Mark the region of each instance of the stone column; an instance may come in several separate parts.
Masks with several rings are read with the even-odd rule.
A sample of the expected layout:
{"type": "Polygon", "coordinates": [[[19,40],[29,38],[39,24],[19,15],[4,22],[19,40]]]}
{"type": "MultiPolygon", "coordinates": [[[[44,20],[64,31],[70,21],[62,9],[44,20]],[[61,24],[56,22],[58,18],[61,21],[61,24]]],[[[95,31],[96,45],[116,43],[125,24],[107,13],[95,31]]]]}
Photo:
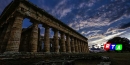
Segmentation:
{"type": "Polygon", "coordinates": [[[30,38],[30,52],[37,52],[38,40],[38,24],[34,22],[33,25],[30,38]]]}
{"type": "Polygon", "coordinates": [[[15,18],[14,22],[11,29],[10,36],[8,43],[7,42],[6,52],[18,52],[19,50],[20,40],[21,36],[22,26],[23,16],[19,15],[18,14],[15,18]]]}
{"type": "MultiPolygon", "coordinates": [[[[1,33],[2,35],[3,28],[4,27],[0,26],[0,35],[1,33]]],[[[0,36],[1,38],[1,35],[0,36]]]]}
{"type": "Polygon", "coordinates": [[[82,47],[83,49],[82,45],[82,42],[80,41],[79,40],[80,44],[80,52],[82,52],[82,47]]]}
{"type": "Polygon", "coordinates": [[[66,52],[65,39],[65,34],[62,32],[60,32],[61,36],[61,52],[66,52]]]}
{"type": "Polygon", "coordinates": [[[7,25],[3,25],[1,28],[0,33],[0,47],[1,49],[2,42],[4,37],[7,30],[7,25]]]}
{"type": "Polygon", "coordinates": [[[77,38],[77,52],[79,52],[79,43],[77,38]]]}
{"type": "Polygon", "coordinates": [[[83,52],[85,52],[85,45],[82,41],[83,47],[83,52]]]}
{"type": "Polygon", "coordinates": [[[87,53],[89,53],[88,42],[86,42],[87,53]]]}
{"type": "Polygon", "coordinates": [[[81,42],[81,52],[84,52],[84,49],[82,41],[81,42]]]}
{"type": "Polygon", "coordinates": [[[49,26],[43,26],[45,27],[44,40],[44,51],[46,52],[50,52],[50,40],[49,36],[50,30],[49,26]]]}
{"type": "Polygon", "coordinates": [[[70,53],[71,52],[70,41],[70,37],[67,33],[66,38],[66,43],[67,47],[66,45],[66,51],[70,53]]]}
{"type": "Polygon", "coordinates": [[[84,49],[85,51],[84,52],[86,53],[86,46],[85,42],[83,42],[84,44],[84,49]]]}
{"type": "Polygon", "coordinates": [[[80,51],[80,44],[78,39],[77,39],[78,51],[79,53],[80,51]]]}
{"type": "Polygon", "coordinates": [[[80,39],[79,42],[80,52],[82,52],[82,45],[80,39]]]}
{"type": "Polygon", "coordinates": [[[24,52],[28,52],[29,50],[29,46],[28,48],[29,43],[28,45],[29,42],[28,42],[30,38],[28,38],[29,36],[26,32],[22,32],[21,39],[21,43],[19,49],[20,53],[21,51],[24,52]]]}
{"type": "Polygon", "coordinates": [[[59,52],[59,43],[58,34],[58,30],[54,29],[53,28],[54,34],[54,52],[59,52]]]}
{"type": "Polygon", "coordinates": [[[74,39],[75,38],[71,37],[71,52],[73,52],[74,54],[75,50],[74,43],[74,39]]]}
{"type": "MultiPolygon", "coordinates": [[[[4,47],[3,49],[4,46],[3,42],[6,35],[7,37],[8,38],[10,37],[8,36],[7,35],[9,34],[6,34],[7,32],[8,29],[9,31],[8,26],[10,25],[5,24],[2,26],[2,30],[0,30],[1,31],[0,38],[0,53],[4,53],[3,52],[4,47]]],[[[6,41],[8,41],[7,39],[6,41]]]]}
{"type": "Polygon", "coordinates": [[[84,44],[84,51],[86,54],[86,46],[85,42],[83,42],[84,44]]]}
{"type": "Polygon", "coordinates": [[[75,40],[75,52],[78,52],[78,45],[76,37],[75,40]]]}
{"type": "Polygon", "coordinates": [[[88,52],[87,45],[85,42],[86,52],[88,52]]]}
{"type": "Polygon", "coordinates": [[[75,40],[75,38],[73,38],[74,48],[74,54],[76,51],[75,40]]]}
{"type": "Polygon", "coordinates": [[[88,49],[87,51],[87,46],[86,42],[84,42],[85,46],[85,51],[87,54],[88,49]]]}

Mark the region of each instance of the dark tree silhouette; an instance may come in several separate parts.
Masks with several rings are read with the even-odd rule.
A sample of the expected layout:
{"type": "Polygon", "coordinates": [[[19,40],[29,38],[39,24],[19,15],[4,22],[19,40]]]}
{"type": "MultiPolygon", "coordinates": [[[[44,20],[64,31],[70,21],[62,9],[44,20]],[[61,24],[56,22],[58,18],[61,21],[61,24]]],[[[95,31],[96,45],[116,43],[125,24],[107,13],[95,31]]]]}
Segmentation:
{"type": "Polygon", "coordinates": [[[114,38],[108,40],[108,42],[116,44],[122,44],[123,48],[122,47],[122,51],[130,51],[130,46],[129,41],[130,43],[129,39],[125,38],[118,37],[114,37],[114,38]]]}

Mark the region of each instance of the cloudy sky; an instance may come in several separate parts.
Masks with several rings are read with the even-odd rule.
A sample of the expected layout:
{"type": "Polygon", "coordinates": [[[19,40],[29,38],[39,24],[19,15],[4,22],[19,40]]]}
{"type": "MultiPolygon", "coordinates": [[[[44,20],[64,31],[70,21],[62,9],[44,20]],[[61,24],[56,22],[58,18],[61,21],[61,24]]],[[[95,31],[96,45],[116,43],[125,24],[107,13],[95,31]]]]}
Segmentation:
{"type": "MultiPolygon", "coordinates": [[[[68,25],[72,28],[80,33],[84,36],[88,38],[89,40],[89,46],[93,45],[94,44],[102,44],[106,42],[107,40],[116,36],[126,37],[126,38],[130,39],[130,20],[130,0],[29,0],[29,1],[42,9],[43,9],[55,17],[60,20],[64,23],[68,25]]],[[[12,0],[0,0],[0,14],[1,14],[3,10],[12,0]]],[[[27,26],[25,23],[24,26],[27,26]]]]}

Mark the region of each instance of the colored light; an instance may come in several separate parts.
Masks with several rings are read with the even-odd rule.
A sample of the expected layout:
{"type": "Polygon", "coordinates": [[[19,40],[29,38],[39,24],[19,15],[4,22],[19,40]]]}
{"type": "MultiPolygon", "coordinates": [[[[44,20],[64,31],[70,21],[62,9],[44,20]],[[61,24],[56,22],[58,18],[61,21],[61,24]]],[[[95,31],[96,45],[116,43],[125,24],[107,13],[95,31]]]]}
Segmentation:
{"type": "Polygon", "coordinates": [[[109,50],[114,50],[121,51],[123,46],[121,45],[123,44],[118,44],[114,43],[116,44],[111,43],[108,43],[104,44],[104,50],[108,51],[109,50]]]}
{"type": "Polygon", "coordinates": [[[117,44],[115,48],[115,50],[119,51],[122,50],[122,44],[117,44]]]}
{"type": "Polygon", "coordinates": [[[115,50],[116,44],[111,44],[110,46],[110,50],[115,50]]]}
{"type": "Polygon", "coordinates": [[[109,50],[110,48],[110,44],[106,43],[108,44],[104,44],[104,48],[105,50],[109,50]]]}

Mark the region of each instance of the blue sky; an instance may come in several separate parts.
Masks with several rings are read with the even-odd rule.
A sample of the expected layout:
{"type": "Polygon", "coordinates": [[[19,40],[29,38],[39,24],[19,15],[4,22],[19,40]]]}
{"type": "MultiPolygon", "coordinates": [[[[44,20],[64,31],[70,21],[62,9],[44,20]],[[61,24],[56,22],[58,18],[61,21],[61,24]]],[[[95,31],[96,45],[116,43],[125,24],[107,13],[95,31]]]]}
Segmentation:
{"type": "MultiPolygon", "coordinates": [[[[60,20],[64,23],[68,25],[72,28],[80,33],[84,36],[88,38],[89,40],[89,46],[93,45],[94,44],[102,44],[106,42],[107,40],[116,36],[126,37],[126,38],[130,39],[130,27],[129,29],[130,23],[130,0],[29,0],[29,1],[42,9],[43,9],[55,17],[60,20]]],[[[0,14],[1,14],[3,10],[12,0],[0,0],[0,14]]],[[[31,24],[29,23],[24,23],[24,25],[25,27],[31,24]]],[[[25,19],[24,22],[28,21],[28,19],[25,19]]]]}

